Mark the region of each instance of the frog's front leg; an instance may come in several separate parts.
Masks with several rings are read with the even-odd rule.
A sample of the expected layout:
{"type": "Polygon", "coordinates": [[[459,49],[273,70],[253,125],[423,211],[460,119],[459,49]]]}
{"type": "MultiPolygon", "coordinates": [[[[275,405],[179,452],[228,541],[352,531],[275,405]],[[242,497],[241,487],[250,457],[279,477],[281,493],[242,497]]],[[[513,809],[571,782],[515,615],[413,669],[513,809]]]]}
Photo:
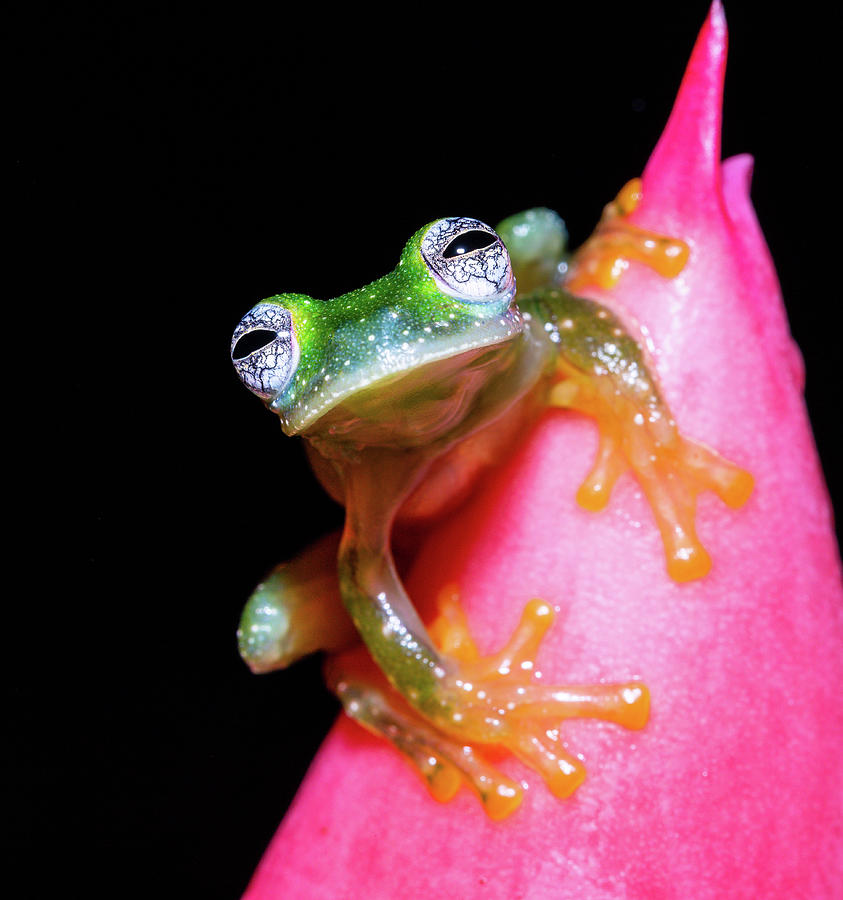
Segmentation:
{"type": "Polygon", "coordinates": [[[521,622],[506,647],[491,656],[481,657],[474,645],[453,590],[443,594],[431,634],[422,623],[397,576],[388,547],[392,511],[400,501],[411,455],[385,452],[371,455],[347,477],[346,524],[339,555],[340,585],[344,603],[377,665],[407,705],[369,675],[356,657],[345,655],[331,663],[329,679],[352,717],[393,742],[421,772],[435,798],[448,800],[462,780],[474,789],[493,818],[505,817],[521,802],[519,786],[482,760],[484,745],[507,750],[542,775],[554,795],[566,797],[583,781],[582,765],[562,749],[558,734],[559,721],[573,717],[600,718],[631,728],[642,728],[648,717],[649,699],[645,685],[638,683],[562,686],[543,685],[534,663],[542,639],[554,618],[551,608],[537,599],[527,604],[521,622]]]}
{"type": "Polygon", "coordinates": [[[711,567],[711,560],[695,532],[695,498],[702,490],[711,490],[732,508],[742,506],[753,490],[753,476],[703,445],[681,435],[645,361],[641,348],[609,310],[594,301],[574,296],[560,289],[547,289],[527,299],[523,305],[541,326],[558,351],[555,370],[549,380],[548,402],[552,405],[577,410],[595,418],[599,429],[599,445],[595,461],[576,498],[585,509],[600,510],[607,504],[613,486],[623,472],[632,468],[649,502],[665,546],[668,574],[678,582],[703,577],[711,567]]]}
{"type": "Polygon", "coordinates": [[[325,665],[328,684],[340,699],[348,715],[372,733],[388,740],[414,767],[435,799],[447,803],[464,783],[479,797],[488,815],[497,821],[513,813],[523,799],[522,787],[485,758],[488,746],[504,749],[541,775],[554,796],[566,799],[585,779],[584,765],[564,749],[558,726],[562,718],[601,718],[634,730],[645,726],[650,708],[647,687],[637,683],[545,687],[539,683],[534,661],[541,641],[554,617],[548,605],[536,599],[527,604],[520,623],[507,645],[496,654],[482,658],[473,643],[454,588],[445,588],[438,599],[438,615],[430,629],[440,651],[451,664],[459,664],[454,682],[467,696],[451,698],[451,719],[475,718],[474,725],[460,727],[440,718],[431,722],[409,706],[374,667],[370,658],[361,648],[333,655],[325,665]],[[476,709],[481,707],[487,723],[477,728],[476,709]]]}

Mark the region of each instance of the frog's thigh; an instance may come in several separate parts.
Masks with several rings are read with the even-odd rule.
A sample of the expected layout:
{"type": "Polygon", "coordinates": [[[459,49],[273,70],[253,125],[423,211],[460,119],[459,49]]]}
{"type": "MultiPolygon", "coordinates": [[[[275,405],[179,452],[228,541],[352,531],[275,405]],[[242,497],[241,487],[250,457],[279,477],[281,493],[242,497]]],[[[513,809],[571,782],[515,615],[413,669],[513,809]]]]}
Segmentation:
{"type": "Polygon", "coordinates": [[[238,630],[238,643],[241,656],[254,672],[259,673],[284,668],[304,656],[319,650],[337,650],[350,645],[357,639],[357,633],[341,602],[337,576],[337,553],[340,535],[336,533],[322,539],[309,547],[293,560],[278,566],[254,591],[245,605],[238,630]]]}
{"type": "Polygon", "coordinates": [[[681,582],[704,576],[712,562],[697,536],[695,526],[696,494],[710,489],[732,508],[742,505],[752,492],[753,476],[703,445],[681,435],[636,342],[608,309],[592,301],[555,290],[547,297],[550,337],[559,347],[557,370],[548,397],[550,405],[574,409],[595,418],[599,431],[599,445],[594,464],[577,493],[578,503],[592,511],[603,509],[620,474],[631,468],[647,497],[663,539],[669,575],[681,582]]]}

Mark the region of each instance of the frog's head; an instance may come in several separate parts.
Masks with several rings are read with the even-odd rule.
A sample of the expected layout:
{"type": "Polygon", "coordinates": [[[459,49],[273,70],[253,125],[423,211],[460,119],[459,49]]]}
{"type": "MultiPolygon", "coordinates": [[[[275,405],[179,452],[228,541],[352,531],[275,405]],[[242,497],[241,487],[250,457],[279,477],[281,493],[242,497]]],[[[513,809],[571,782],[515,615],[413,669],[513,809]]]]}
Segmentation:
{"type": "MultiPolygon", "coordinates": [[[[300,294],[281,294],[262,301],[247,313],[234,332],[231,347],[233,365],[244,384],[278,414],[287,434],[339,435],[361,421],[376,423],[384,436],[401,432],[403,417],[414,420],[415,431],[436,404],[441,416],[445,395],[456,392],[455,371],[479,366],[478,357],[489,359],[489,349],[507,343],[524,330],[520,314],[512,302],[516,290],[508,251],[493,229],[478,220],[463,217],[441,219],[422,228],[408,242],[394,271],[369,285],[325,302],[300,294]]],[[[355,440],[372,443],[373,434],[355,426],[355,440]]]]}

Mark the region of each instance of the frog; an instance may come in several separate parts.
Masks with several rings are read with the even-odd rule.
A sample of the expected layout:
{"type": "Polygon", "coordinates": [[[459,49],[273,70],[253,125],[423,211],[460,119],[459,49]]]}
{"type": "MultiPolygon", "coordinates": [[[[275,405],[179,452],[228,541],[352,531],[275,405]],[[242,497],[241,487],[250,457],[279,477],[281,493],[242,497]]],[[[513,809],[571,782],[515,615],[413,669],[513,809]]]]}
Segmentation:
{"type": "Polygon", "coordinates": [[[680,583],[704,577],[712,562],[696,531],[694,497],[706,489],[737,510],[754,489],[751,473],[681,432],[662,394],[640,330],[624,312],[582,295],[585,287],[613,285],[630,259],[652,267],[664,278],[677,277],[689,255],[683,240],[642,230],[627,220],[642,196],[639,180],[625,185],[585,245],[570,254],[564,220],[551,209],[537,208],[507,218],[495,228],[471,217],[453,216],[426,223],[407,242],[392,273],[327,301],[296,293],[280,293],[257,303],[235,327],[230,355],[239,380],[276,415],[286,436],[301,436],[316,478],[345,509],[344,527],[273,570],[248,599],[237,631],[241,656],[256,674],[285,668],[308,653],[325,652],[325,679],[353,721],[388,741],[410,762],[436,801],[447,802],[466,784],[492,819],[507,819],[523,802],[523,787],[489,759],[507,753],[541,776],[553,796],[567,799],[586,778],[581,759],[565,747],[558,725],[568,718],[598,718],[632,730],[644,728],[649,716],[650,694],[643,680],[557,687],[542,683],[536,664],[542,640],[555,619],[551,603],[528,597],[519,623],[505,647],[485,655],[478,649],[460,601],[459,585],[443,584],[433,612],[423,617],[409,596],[401,576],[420,536],[482,487],[491,470],[509,458],[547,409],[567,409],[595,420],[599,438],[594,464],[572,501],[595,513],[607,506],[615,483],[626,471],[639,481],[662,539],[667,576],[680,583]]]}

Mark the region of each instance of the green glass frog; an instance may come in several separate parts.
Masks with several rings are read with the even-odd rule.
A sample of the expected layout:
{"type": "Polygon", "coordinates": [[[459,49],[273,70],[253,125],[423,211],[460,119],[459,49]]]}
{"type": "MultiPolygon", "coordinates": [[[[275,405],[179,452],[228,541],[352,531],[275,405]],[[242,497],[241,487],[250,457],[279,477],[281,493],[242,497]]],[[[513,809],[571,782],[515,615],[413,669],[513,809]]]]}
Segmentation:
{"type": "Polygon", "coordinates": [[[509,644],[494,655],[482,657],[473,643],[454,588],[444,587],[435,619],[426,627],[404,589],[392,555],[392,526],[435,520],[467,495],[494,461],[505,459],[547,406],[562,406],[594,417],[601,433],[597,458],[576,499],[589,510],[603,508],[619,475],[630,468],[646,493],[663,538],[669,575],[679,581],[703,576],[711,563],[695,532],[693,497],[702,489],[714,490],[730,506],[741,506],[753,488],[751,475],[679,433],[639,344],[613,311],[570,291],[591,279],[609,278],[618,255],[643,260],[669,277],[681,268],[688,253],[682,242],[643,232],[625,222],[636,192],[625,188],[594,236],[572,260],[567,259],[565,225],[553,211],[538,208],[507,220],[496,230],[472,218],[446,218],[424,226],[406,243],[396,270],[365,287],[324,302],[301,294],[278,294],[257,304],[239,323],[232,338],[232,359],[239,377],[280,419],[285,434],[304,436],[315,475],[347,511],[343,534],[325,539],[290,563],[280,566],[257,588],[245,607],[238,635],[242,657],[256,673],[284,667],[308,652],[328,649],[327,678],[349,715],[396,746],[416,766],[436,799],[448,800],[464,782],[473,787],[492,818],[507,817],[521,802],[522,788],[483,759],[483,746],[503,747],[540,773],[555,796],[567,797],[585,777],[582,765],[553,738],[561,718],[598,717],[632,728],[643,728],[650,708],[647,687],[639,682],[550,687],[536,680],[532,662],[554,614],[547,603],[531,599],[509,644]],[[352,647],[358,634],[366,648],[352,647]]]}

